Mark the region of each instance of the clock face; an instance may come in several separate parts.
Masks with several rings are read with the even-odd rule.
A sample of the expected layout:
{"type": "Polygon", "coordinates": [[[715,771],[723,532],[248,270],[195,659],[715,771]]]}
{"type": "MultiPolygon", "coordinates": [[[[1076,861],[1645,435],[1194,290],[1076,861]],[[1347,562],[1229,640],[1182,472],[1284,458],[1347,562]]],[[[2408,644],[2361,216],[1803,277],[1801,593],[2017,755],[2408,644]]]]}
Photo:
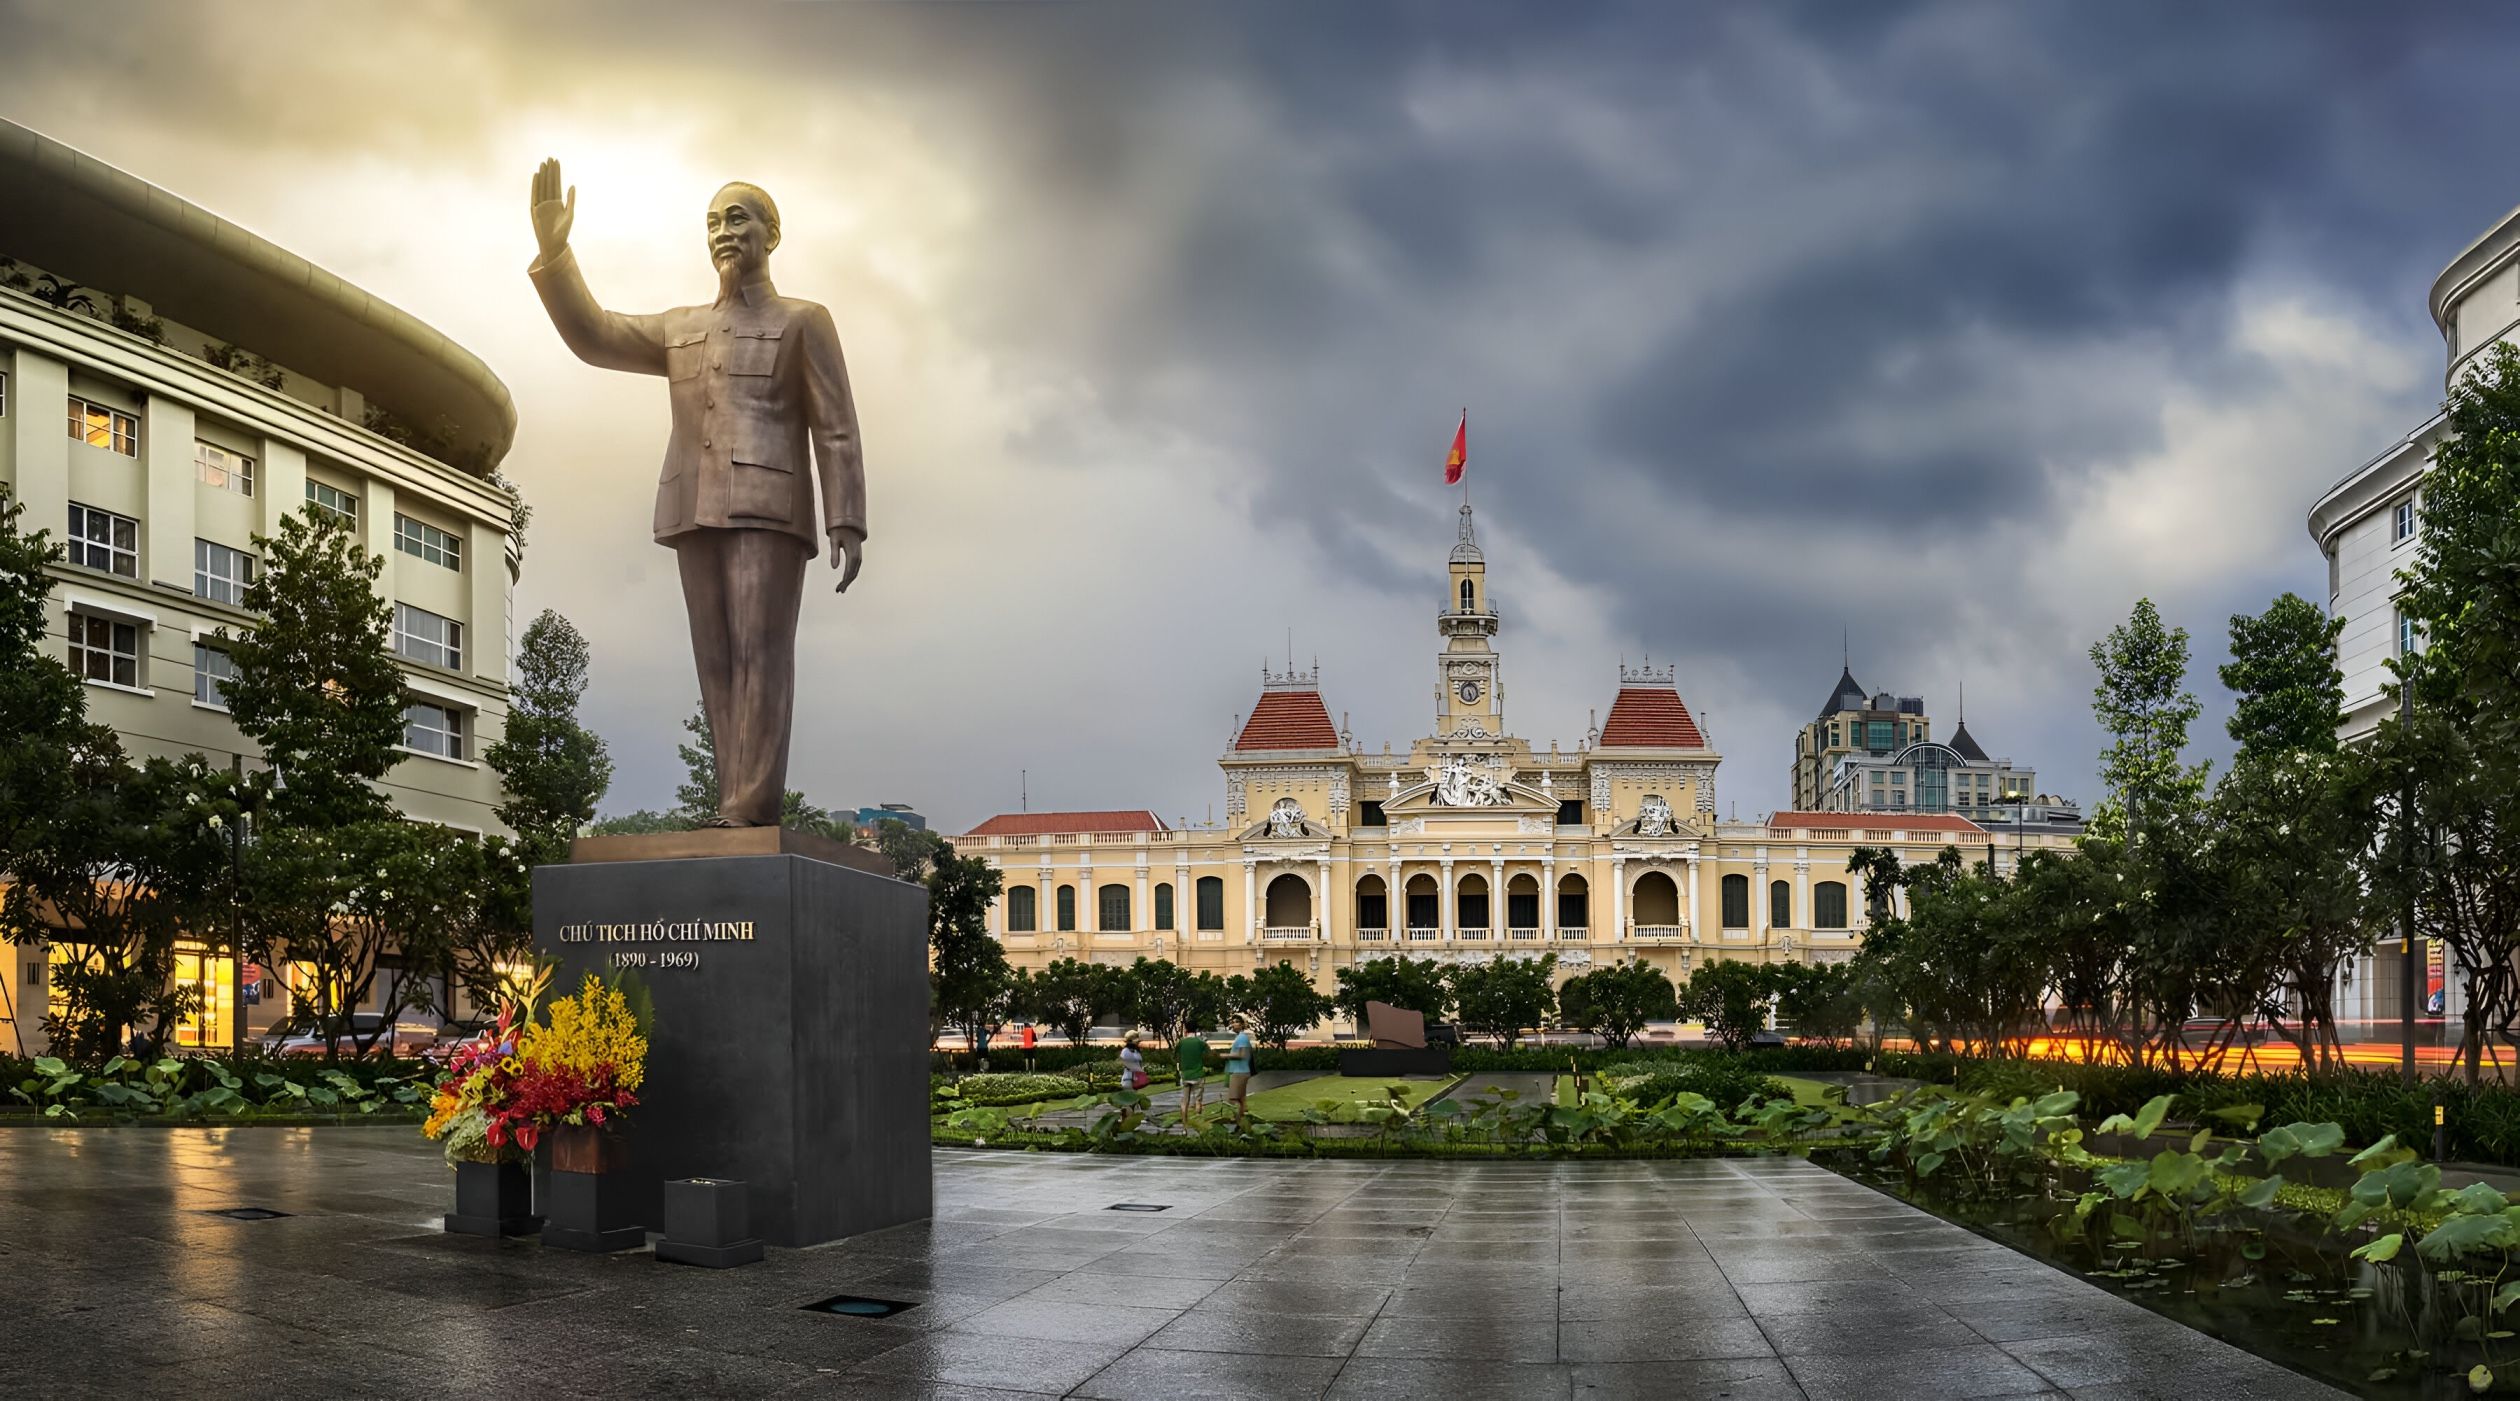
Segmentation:
{"type": "Polygon", "coordinates": [[[1456,691],[1463,704],[1476,704],[1482,693],[1481,683],[1475,680],[1463,680],[1457,684],[1456,691]]]}

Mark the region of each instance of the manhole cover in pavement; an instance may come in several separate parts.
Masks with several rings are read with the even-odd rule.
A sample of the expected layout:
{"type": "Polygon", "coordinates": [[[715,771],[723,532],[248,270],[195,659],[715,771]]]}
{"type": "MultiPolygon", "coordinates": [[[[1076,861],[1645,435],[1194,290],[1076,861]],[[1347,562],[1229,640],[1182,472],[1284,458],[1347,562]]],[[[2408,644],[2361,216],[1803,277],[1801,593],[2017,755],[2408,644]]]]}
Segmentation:
{"type": "Polygon", "coordinates": [[[282,1218],[292,1214],[272,1209],[259,1207],[241,1207],[208,1211],[207,1214],[243,1221],[257,1221],[282,1218]]]}
{"type": "Polygon", "coordinates": [[[891,1316],[915,1307],[915,1303],[848,1295],[839,1295],[803,1305],[802,1310],[828,1313],[843,1316],[877,1318],[891,1316]]]}
{"type": "Polygon", "coordinates": [[[1109,1206],[1108,1210],[1127,1212],[1158,1212],[1168,1210],[1170,1206],[1162,1204],[1122,1203],[1109,1206]]]}

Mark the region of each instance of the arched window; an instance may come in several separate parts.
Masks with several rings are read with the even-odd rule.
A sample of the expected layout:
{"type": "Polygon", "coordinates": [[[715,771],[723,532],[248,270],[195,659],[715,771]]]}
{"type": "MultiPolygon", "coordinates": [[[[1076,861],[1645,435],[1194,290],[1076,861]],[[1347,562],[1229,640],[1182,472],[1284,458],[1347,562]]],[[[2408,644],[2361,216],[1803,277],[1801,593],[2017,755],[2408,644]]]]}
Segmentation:
{"type": "Polygon", "coordinates": [[[1038,926],[1037,891],[1033,886],[1014,886],[1007,891],[1007,928],[1010,933],[1024,933],[1035,932],[1038,926]]]}
{"type": "Polygon", "coordinates": [[[1278,876],[1270,882],[1265,893],[1265,925],[1272,928],[1308,928],[1312,922],[1311,893],[1308,885],[1302,877],[1290,872],[1278,876]]]}
{"type": "Polygon", "coordinates": [[[1680,922],[1678,891],[1672,878],[1661,871],[1648,871],[1635,883],[1631,904],[1633,922],[1640,926],[1677,927],[1680,922]]]}
{"type": "Polygon", "coordinates": [[[1355,927],[1359,929],[1387,930],[1389,926],[1388,893],[1385,881],[1381,876],[1370,874],[1360,879],[1356,887],[1355,927]]]}
{"type": "Polygon", "coordinates": [[[1825,881],[1814,887],[1814,927],[1821,929],[1844,929],[1848,927],[1847,887],[1843,882],[1825,881]]]}
{"type": "Polygon", "coordinates": [[[1461,581],[1459,591],[1460,611],[1464,613],[1474,612],[1475,595],[1473,581],[1466,578],[1461,581]]]}
{"type": "Polygon", "coordinates": [[[1154,928],[1167,931],[1174,929],[1174,888],[1170,882],[1156,884],[1154,892],[1154,928]]]}
{"type": "Polygon", "coordinates": [[[1792,891],[1789,883],[1784,880],[1774,880],[1770,888],[1770,925],[1779,928],[1789,928],[1793,927],[1792,912],[1792,891]]]}
{"type": "Polygon", "coordinates": [[[1439,891],[1435,878],[1421,871],[1409,877],[1405,889],[1405,909],[1408,929],[1436,929],[1440,927],[1439,891]]]}
{"type": "Polygon", "coordinates": [[[1562,930],[1586,930],[1589,925],[1587,881],[1580,875],[1569,874],[1561,879],[1557,892],[1558,908],[1557,926],[1562,930]]]}
{"type": "Polygon", "coordinates": [[[1466,874],[1459,882],[1456,907],[1457,927],[1464,930],[1483,930],[1490,927],[1490,892],[1486,878],[1475,873],[1466,874]]]}
{"type": "Polygon", "coordinates": [[[1750,894],[1749,877],[1741,874],[1726,874],[1721,880],[1721,911],[1722,927],[1728,929],[1745,929],[1750,924],[1750,894]]]}
{"type": "Polygon", "coordinates": [[[1077,892],[1073,885],[1060,885],[1056,893],[1057,929],[1064,932],[1077,930],[1077,892]]]}
{"type": "Polygon", "coordinates": [[[1536,930],[1540,924],[1540,892],[1537,880],[1525,872],[1509,878],[1507,893],[1507,925],[1511,930],[1536,930]]]}
{"type": "Polygon", "coordinates": [[[1129,886],[1119,883],[1107,883],[1098,889],[1098,918],[1097,929],[1102,932],[1126,933],[1131,929],[1131,904],[1129,886]]]}
{"type": "Polygon", "coordinates": [[[1224,887],[1221,877],[1209,876],[1198,878],[1195,889],[1197,929],[1204,931],[1221,931],[1224,927],[1224,887]]]}

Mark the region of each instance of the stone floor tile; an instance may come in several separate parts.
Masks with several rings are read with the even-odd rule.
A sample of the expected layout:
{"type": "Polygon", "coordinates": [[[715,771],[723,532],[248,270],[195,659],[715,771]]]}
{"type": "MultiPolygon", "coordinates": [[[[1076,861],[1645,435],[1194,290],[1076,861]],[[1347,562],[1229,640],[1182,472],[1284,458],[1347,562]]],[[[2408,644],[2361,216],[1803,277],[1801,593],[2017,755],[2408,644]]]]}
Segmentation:
{"type": "Polygon", "coordinates": [[[1572,1363],[1619,1363],[1734,1358],[1771,1358],[1776,1352],[1758,1324],[1744,1317],[1649,1317],[1567,1322],[1560,1324],[1560,1360],[1572,1363]]]}
{"type": "Polygon", "coordinates": [[[1668,1361],[1580,1364],[1572,1367],[1573,1401],[1803,1401],[1804,1394],[1782,1362],[1770,1356],[1689,1361],[1668,1361]]]}
{"type": "Polygon", "coordinates": [[[1476,1359],[1435,1360],[1356,1356],[1347,1362],[1326,1394],[1330,1401],[1393,1401],[1397,1398],[1438,1398],[1442,1401],[1567,1401],[1571,1396],[1571,1369],[1561,1364],[1508,1362],[1476,1359]]]}
{"type": "Polygon", "coordinates": [[[1129,1349],[1126,1343],[1025,1339],[947,1331],[928,1334],[860,1364],[859,1372],[1015,1390],[1037,1390],[1063,1393],[1086,1381],[1129,1349]]]}
{"type": "Polygon", "coordinates": [[[1558,1360],[1558,1321],[1552,1316],[1490,1315],[1470,1318],[1378,1317],[1355,1349],[1358,1357],[1493,1359],[1550,1363],[1558,1360]]]}
{"type": "Polygon", "coordinates": [[[2047,1379],[1990,1344],[1983,1343],[1916,1351],[1843,1351],[1820,1355],[1785,1355],[1784,1362],[1811,1401],[1937,1401],[1943,1398],[1983,1398],[2039,1395],[2052,1389],[2047,1379]]]}
{"type": "Polygon", "coordinates": [[[1335,1357],[1346,1358],[1363,1338],[1372,1322],[1369,1317],[1211,1312],[1191,1310],[1145,1340],[1145,1347],[1179,1350],[1335,1357]]]}
{"type": "Polygon", "coordinates": [[[1206,1401],[1313,1401],[1322,1396],[1342,1368],[1341,1358],[1294,1355],[1265,1355],[1209,1351],[1175,1351],[1142,1346],[1129,1352],[1069,1395],[1118,1401],[1173,1401],[1193,1397],[1206,1401]]]}

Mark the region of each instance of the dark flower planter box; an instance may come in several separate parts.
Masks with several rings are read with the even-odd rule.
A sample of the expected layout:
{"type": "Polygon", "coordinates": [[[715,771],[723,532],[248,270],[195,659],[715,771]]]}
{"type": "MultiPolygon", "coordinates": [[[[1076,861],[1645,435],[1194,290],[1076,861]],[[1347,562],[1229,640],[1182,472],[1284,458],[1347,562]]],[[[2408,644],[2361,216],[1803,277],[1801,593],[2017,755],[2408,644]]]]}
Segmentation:
{"type": "Polygon", "coordinates": [[[542,1243],[559,1248],[599,1253],[641,1248],[646,1244],[646,1232],[638,1222],[632,1186],[624,1172],[628,1146],[615,1130],[590,1126],[562,1126],[548,1134],[551,1168],[542,1243]]]}
{"type": "Polygon", "coordinates": [[[445,1231],[490,1236],[513,1236],[531,1234],[540,1229],[541,1221],[531,1213],[532,1182],[527,1165],[514,1162],[487,1163],[465,1162],[457,1164],[456,1211],[445,1218],[445,1231]]]}

